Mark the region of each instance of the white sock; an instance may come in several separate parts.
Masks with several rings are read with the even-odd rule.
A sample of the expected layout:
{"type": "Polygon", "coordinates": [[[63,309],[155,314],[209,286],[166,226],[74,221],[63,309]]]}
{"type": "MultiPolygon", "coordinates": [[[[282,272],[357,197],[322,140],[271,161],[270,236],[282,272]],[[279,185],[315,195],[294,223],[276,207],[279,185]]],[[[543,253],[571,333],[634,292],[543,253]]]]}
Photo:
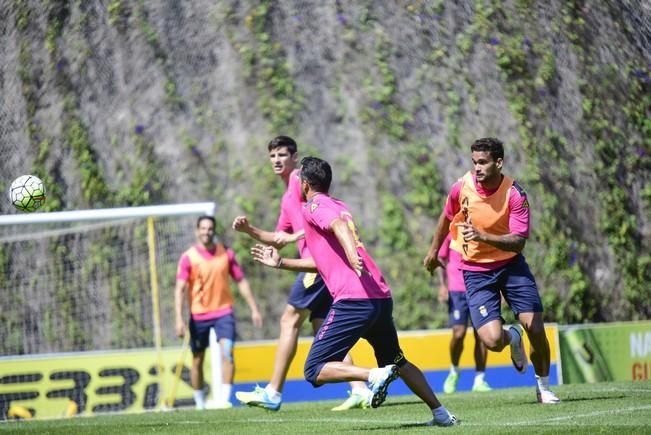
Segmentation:
{"type": "Polygon", "coordinates": [[[458,374],[458,366],[452,365],[451,364],[450,373],[451,374],[458,374]]]}
{"type": "Polygon", "coordinates": [[[265,387],[265,390],[269,399],[275,402],[280,402],[282,399],[282,394],[276,390],[269,384],[265,387]]]}
{"type": "Polygon", "coordinates": [[[232,384],[222,384],[221,389],[221,398],[220,398],[223,403],[229,402],[230,400],[232,389],[232,384]]]}
{"type": "Polygon", "coordinates": [[[549,376],[541,376],[535,375],[539,391],[544,391],[549,390],[549,376]]]}
{"type": "Polygon", "coordinates": [[[476,385],[482,383],[484,380],[485,372],[481,371],[477,371],[475,376],[474,383],[476,385]]]}
{"type": "Polygon", "coordinates": [[[203,390],[193,390],[193,395],[196,409],[205,409],[205,394],[203,390]]]}
{"type": "Polygon", "coordinates": [[[447,409],[442,405],[441,406],[432,410],[432,413],[435,420],[443,422],[448,420],[449,416],[449,413],[447,409]]]}

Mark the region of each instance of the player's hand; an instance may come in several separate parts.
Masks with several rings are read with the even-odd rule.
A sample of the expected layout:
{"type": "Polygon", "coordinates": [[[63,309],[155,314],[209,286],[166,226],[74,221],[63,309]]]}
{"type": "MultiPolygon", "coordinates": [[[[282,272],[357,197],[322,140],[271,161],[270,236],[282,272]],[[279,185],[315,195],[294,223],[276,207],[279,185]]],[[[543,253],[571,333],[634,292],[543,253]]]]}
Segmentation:
{"type": "Polygon", "coordinates": [[[276,268],[280,265],[281,259],[280,255],[277,249],[271,246],[264,245],[260,244],[255,244],[251,250],[251,254],[255,261],[267,266],[276,268]]]}
{"type": "Polygon", "coordinates": [[[439,303],[443,303],[447,302],[449,297],[448,294],[448,289],[446,285],[442,284],[439,288],[439,293],[438,291],[437,299],[439,303]]]}
{"type": "Polygon", "coordinates": [[[424,258],[423,262],[423,266],[428,270],[430,274],[433,274],[435,269],[438,267],[443,267],[443,265],[440,261],[436,254],[434,254],[428,253],[426,257],[424,258]]]}
{"type": "Polygon", "coordinates": [[[470,223],[464,223],[455,224],[461,232],[461,233],[465,242],[475,240],[482,241],[482,233],[478,230],[470,223]]]}
{"type": "Polygon", "coordinates": [[[257,328],[261,328],[263,324],[263,320],[262,316],[258,310],[257,309],[253,311],[252,310],[251,318],[253,325],[257,328]]]}
{"type": "Polygon", "coordinates": [[[186,328],[185,324],[182,319],[176,321],[176,326],[175,328],[177,337],[184,337],[186,328]]]}
{"type": "Polygon", "coordinates": [[[362,277],[361,276],[364,271],[364,265],[361,257],[358,253],[356,256],[349,260],[350,265],[358,276],[362,277]]]}
{"type": "Polygon", "coordinates": [[[292,243],[296,241],[296,239],[294,235],[283,231],[279,231],[274,233],[274,243],[280,247],[282,248],[288,244],[292,243]]]}
{"type": "Polygon", "coordinates": [[[237,216],[234,220],[232,224],[232,229],[233,229],[240,232],[247,232],[250,226],[248,220],[247,216],[243,215],[241,216],[237,216]]]}

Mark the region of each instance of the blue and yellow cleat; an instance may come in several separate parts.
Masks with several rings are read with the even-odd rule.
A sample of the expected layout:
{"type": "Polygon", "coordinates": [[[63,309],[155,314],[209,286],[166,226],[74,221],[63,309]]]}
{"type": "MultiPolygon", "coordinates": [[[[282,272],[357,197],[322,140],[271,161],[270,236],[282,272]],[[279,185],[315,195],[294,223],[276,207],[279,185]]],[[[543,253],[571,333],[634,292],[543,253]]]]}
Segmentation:
{"type": "Polygon", "coordinates": [[[473,392],[485,392],[492,391],[492,389],[488,383],[484,380],[482,380],[482,381],[474,383],[472,389],[473,392]]]}
{"type": "Polygon", "coordinates": [[[444,393],[449,394],[456,392],[459,378],[459,373],[454,373],[450,372],[446,378],[444,382],[443,389],[444,393]]]}
{"type": "Polygon", "coordinates": [[[341,404],[331,409],[333,411],[341,411],[359,408],[363,409],[367,409],[369,407],[370,399],[373,393],[369,390],[365,390],[364,394],[357,392],[349,392],[350,396],[341,404]]]}

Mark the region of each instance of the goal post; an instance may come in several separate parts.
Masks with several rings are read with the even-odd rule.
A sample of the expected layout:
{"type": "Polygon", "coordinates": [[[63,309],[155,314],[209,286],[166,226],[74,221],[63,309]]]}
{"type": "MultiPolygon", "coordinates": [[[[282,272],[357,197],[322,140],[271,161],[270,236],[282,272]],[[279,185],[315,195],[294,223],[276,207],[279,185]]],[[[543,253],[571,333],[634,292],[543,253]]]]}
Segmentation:
{"type": "MultiPolygon", "coordinates": [[[[164,345],[175,343],[174,328],[167,325],[163,334],[162,319],[174,325],[173,297],[161,299],[158,275],[163,274],[165,287],[173,286],[178,258],[195,241],[193,228],[197,217],[203,215],[215,216],[216,205],[213,201],[180,204],[5,215],[0,216],[0,309],[6,328],[0,328],[0,355],[4,356],[153,347],[156,352],[157,375],[159,380],[157,405],[162,408],[168,399],[164,386],[162,350],[164,345]]],[[[219,384],[213,386],[213,391],[221,386],[221,365],[213,363],[213,381],[219,379],[219,384]]]]}

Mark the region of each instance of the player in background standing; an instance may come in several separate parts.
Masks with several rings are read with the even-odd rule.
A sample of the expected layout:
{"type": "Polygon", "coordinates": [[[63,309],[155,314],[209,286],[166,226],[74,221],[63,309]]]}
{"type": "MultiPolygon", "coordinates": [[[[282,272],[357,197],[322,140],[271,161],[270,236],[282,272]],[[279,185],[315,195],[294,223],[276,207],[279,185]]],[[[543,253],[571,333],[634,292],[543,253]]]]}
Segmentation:
{"type": "Polygon", "coordinates": [[[385,401],[389,384],[399,376],[413,392],[429,406],[433,417],[427,425],[450,426],[456,424],[456,418],[440,403],[420,370],[406,359],[399,345],[397,333],[392,317],[393,303],[391,292],[374,260],[368,254],[358,236],[352,216],[345,203],[328,195],[332,174],[330,166],[326,161],[313,157],[305,157],[301,163],[301,191],[306,202],[302,209],[304,224],[305,239],[312,256],[298,259],[283,259],[273,246],[256,245],[252,250],[254,258],[267,266],[289,270],[310,272],[318,271],[325,281],[333,299],[333,303],[324,322],[316,334],[305,363],[305,378],[316,387],[329,383],[349,381],[369,381],[372,391],[368,404],[375,409],[385,401]],[[365,338],[372,347],[378,364],[377,368],[365,368],[342,362],[359,338],[365,338]]]}
{"type": "MultiPolygon", "coordinates": [[[[235,393],[237,399],[250,406],[255,406],[274,411],[280,410],[282,402],[282,392],[290,365],[296,353],[300,329],[308,316],[315,332],[319,329],[332,303],[332,299],[320,274],[300,272],[291,288],[287,304],[280,320],[280,331],[271,380],[264,388],[257,387],[251,392],[239,391],[235,393]]],[[[232,225],[233,229],[247,234],[254,239],[280,249],[290,243],[296,242],[300,257],[311,257],[303,236],[303,218],[301,214],[302,202],[300,186],[299,172],[296,168],[298,161],[297,144],[291,137],[279,136],[270,141],[268,145],[269,158],[274,171],[283,181],[287,188],[282,198],[276,230],[272,232],[262,230],[250,224],[246,216],[239,216],[235,218],[232,225]]],[[[371,393],[364,382],[351,382],[351,393],[347,400],[332,410],[336,411],[366,407],[371,393]]],[[[351,362],[350,356],[346,356],[346,361],[351,362]]]]}
{"type": "Polygon", "coordinates": [[[234,373],[233,348],[236,334],[233,307],[233,298],[229,284],[229,275],[238,285],[238,290],[250,308],[252,322],[257,327],[262,327],[262,318],[249,285],[236,259],[233,251],[215,240],[215,218],[208,216],[202,216],[197,220],[196,233],[197,243],[184,252],[180,258],[177,271],[175,293],[176,333],[181,338],[186,332],[183,311],[184,300],[187,299],[190,313],[189,320],[190,344],[192,352],[191,381],[196,409],[206,409],[203,373],[205,350],[208,346],[210,329],[214,328],[221,349],[223,382],[221,398],[215,398],[215,408],[226,408],[231,407],[230,397],[234,373]]]}
{"type": "MultiPolygon", "coordinates": [[[[463,257],[451,244],[449,235],[445,240],[438,253],[439,260],[443,267],[439,269],[439,276],[441,284],[439,289],[438,302],[448,302],[449,325],[452,329],[452,336],[450,342],[451,369],[444,383],[443,391],[448,394],[456,391],[459,378],[459,362],[464,346],[464,340],[467,330],[469,318],[469,311],[462,271],[459,268],[463,257]]],[[[478,335],[476,330],[473,330],[475,339],[474,356],[476,372],[472,390],[478,392],[490,391],[492,387],[484,380],[487,357],[487,350],[478,335]]]]}
{"type": "Polygon", "coordinates": [[[502,326],[500,290],[519,322],[527,332],[531,345],[530,357],[535,369],[537,401],[547,404],[559,403],[559,399],[549,388],[550,350],[544,327],[542,304],[534,278],[524,257],[521,253],[529,235],[530,215],[526,192],[513,179],[502,174],[504,151],[502,142],[493,138],[483,138],[475,141],[471,146],[473,168],[452,186],[430,247],[422,263],[430,273],[439,266],[438,253],[448,233],[461,247],[463,258],[461,265],[463,272],[472,323],[482,341],[489,350],[498,352],[510,344],[512,362],[518,373],[525,373],[528,363],[520,325],[513,325],[507,331],[502,326]]]}

